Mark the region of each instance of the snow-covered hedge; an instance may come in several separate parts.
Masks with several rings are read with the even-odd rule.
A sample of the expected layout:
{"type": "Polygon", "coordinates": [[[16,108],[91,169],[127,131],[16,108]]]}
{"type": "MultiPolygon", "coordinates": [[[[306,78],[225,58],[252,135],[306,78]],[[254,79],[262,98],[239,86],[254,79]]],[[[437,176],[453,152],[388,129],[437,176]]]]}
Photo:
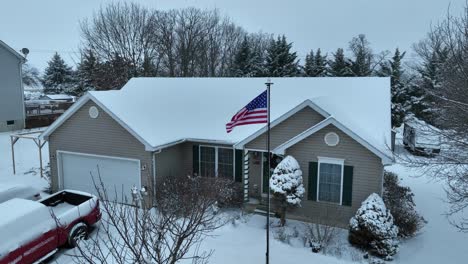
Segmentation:
{"type": "Polygon", "coordinates": [[[354,217],[351,218],[350,222],[349,241],[353,244],[368,249],[371,254],[377,255],[387,259],[391,259],[393,255],[397,253],[398,249],[398,227],[394,224],[393,217],[390,212],[386,207],[381,197],[377,194],[373,193],[364,201],[354,217]]]}
{"type": "Polygon", "coordinates": [[[303,184],[302,172],[297,161],[291,156],[288,156],[282,160],[275,169],[271,178],[270,179],[270,187],[274,194],[283,195],[288,203],[292,205],[300,205],[300,203],[305,191],[303,184]]]}

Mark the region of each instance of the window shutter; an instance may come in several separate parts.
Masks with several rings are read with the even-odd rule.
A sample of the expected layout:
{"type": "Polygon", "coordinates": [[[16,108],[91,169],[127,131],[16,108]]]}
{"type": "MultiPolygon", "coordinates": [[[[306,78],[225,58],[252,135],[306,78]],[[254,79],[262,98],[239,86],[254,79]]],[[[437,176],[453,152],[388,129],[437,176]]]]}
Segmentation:
{"type": "Polygon", "coordinates": [[[199,145],[193,145],[193,173],[199,175],[199,145]]]}
{"type": "Polygon", "coordinates": [[[238,182],[242,182],[243,161],[243,150],[240,150],[236,149],[235,152],[235,181],[238,182]]]}
{"type": "Polygon", "coordinates": [[[343,181],[343,186],[342,201],[342,205],[349,206],[353,205],[352,204],[352,194],[353,174],[353,166],[344,166],[343,181]]]}
{"type": "Polygon", "coordinates": [[[316,201],[317,195],[317,184],[318,166],[318,162],[309,162],[309,168],[308,187],[308,199],[311,200],[316,201]]]}

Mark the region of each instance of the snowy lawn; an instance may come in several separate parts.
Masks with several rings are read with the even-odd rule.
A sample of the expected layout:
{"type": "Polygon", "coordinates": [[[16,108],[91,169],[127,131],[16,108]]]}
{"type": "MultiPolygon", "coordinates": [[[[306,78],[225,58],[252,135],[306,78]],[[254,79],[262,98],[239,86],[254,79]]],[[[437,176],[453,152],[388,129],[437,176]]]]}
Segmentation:
{"type": "MultiPolygon", "coordinates": [[[[441,263],[465,263],[468,259],[468,251],[465,247],[468,243],[468,234],[458,232],[448,221],[444,214],[448,208],[444,201],[445,195],[442,183],[423,176],[417,177],[420,173],[398,164],[386,168],[399,174],[402,184],[410,186],[415,194],[415,199],[418,211],[424,216],[428,223],[417,236],[401,243],[399,252],[392,263],[414,263],[418,264],[441,263]]],[[[210,263],[224,263],[228,264],[241,263],[263,263],[265,250],[265,217],[256,215],[246,215],[214,232],[213,236],[208,238],[203,243],[201,247],[205,250],[213,249],[214,253],[210,259],[210,263]]],[[[359,251],[350,247],[346,239],[346,231],[339,232],[338,241],[328,253],[334,256],[312,253],[310,249],[305,247],[301,237],[303,223],[288,220],[286,233],[291,235],[289,243],[282,242],[273,237],[278,237],[279,228],[274,227],[271,236],[271,263],[321,263],[340,264],[353,263],[353,260],[365,263],[359,251]],[[294,235],[294,226],[298,231],[294,235]]],[[[34,141],[21,139],[15,145],[17,165],[17,174],[13,175],[11,161],[10,140],[9,133],[0,133],[0,182],[6,182],[27,184],[42,189],[47,187],[47,182],[38,175],[38,151],[34,141]]],[[[54,259],[57,263],[70,263],[70,257],[65,255],[71,251],[62,250],[54,259]]],[[[48,164],[48,151],[47,146],[43,149],[44,164],[48,164]]]]}

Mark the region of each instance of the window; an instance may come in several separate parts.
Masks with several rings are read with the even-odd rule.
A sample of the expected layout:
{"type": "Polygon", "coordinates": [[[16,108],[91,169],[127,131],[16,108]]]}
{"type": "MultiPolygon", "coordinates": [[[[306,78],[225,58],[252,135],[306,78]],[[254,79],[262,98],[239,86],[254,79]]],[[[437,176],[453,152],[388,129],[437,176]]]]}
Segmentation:
{"type": "Polygon", "coordinates": [[[14,125],[15,123],[15,121],[13,120],[10,120],[6,121],[6,124],[9,125],[14,125]]]}
{"type": "Polygon", "coordinates": [[[215,148],[211,147],[200,147],[200,175],[210,177],[214,177],[215,175],[215,148]]]}
{"type": "Polygon", "coordinates": [[[343,168],[344,160],[325,158],[319,158],[318,173],[318,201],[322,201],[336,203],[341,204],[342,198],[342,188],[343,168]]]}
{"type": "Polygon", "coordinates": [[[218,148],[218,176],[222,177],[233,178],[233,151],[232,149],[218,148]]]}
{"type": "Polygon", "coordinates": [[[233,178],[233,159],[234,161],[233,149],[227,148],[210,147],[206,146],[200,146],[200,176],[213,177],[218,176],[222,177],[233,178]]]}

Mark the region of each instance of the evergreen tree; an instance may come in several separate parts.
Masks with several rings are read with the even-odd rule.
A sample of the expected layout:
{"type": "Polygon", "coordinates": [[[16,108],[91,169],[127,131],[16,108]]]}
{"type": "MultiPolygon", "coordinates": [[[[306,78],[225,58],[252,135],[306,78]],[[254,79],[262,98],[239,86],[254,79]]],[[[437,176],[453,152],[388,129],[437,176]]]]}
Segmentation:
{"type": "Polygon", "coordinates": [[[447,58],[447,49],[440,49],[438,50],[434,50],[431,55],[422,63],[418,70],[420,77],[411,88],[410,94],[411,98],[411,110],[415,115],[417,117],[431,124],[435,124],[435,120],[440,112],[437,105],[437,99],[432,95],[440,89],[442,81],[441,73],[443,69],[442,68],[447,58]]]}
{"type": "Polygon", "coordinates": [[[303,72],[304,76],[309,77],[310,77],[314,76],[315,72],[315,67],[316,69],[315,63],[315,59],[313,50],[311,50],[309,54],[306,55],[305,62],[303,69],[303,72]]]}
{"type": "Polygon", "coordinates": [[[391,81],[391,97],[392,127],[399,127],[404,121],[405,116],[408,108],[409,107],[408,103],[409,99],[408,90],[408,85],[404,79],[404,71],[402,68],[401,62],[405,55],[405,52],[401,53],[398,48],[397,48],[391,60],[380,64],[380,68],[377,72],[377,76],[385,76],[390,77],[391,81]]]}
{"type": "Polygon", "coordinates": [[[315,58],[315,68],[316,66],[315,75],[317,77],[324,77],[328,75],[327,62],[327,55],[321,55],[321,51],[320,48],[319,48],[316,53],[315,58]]]}
{"type": "Polygon", "coordinates": [[[340,48],[338,48],[336,52],[333,54],[333,58],[334,59],[329,62],[330,68],[329,70],[330,76],[341,77],[346,77],[353,76],[353,73],[351,69],[351,65],[350,60],[346,58],[344,54],[344,50],[340,48]]]}
{"type": "Polygon", "coordinates": [[[357,37],[353,38],[351,42],[349,43],[349,47],[352,52],[354,56],[354,60],[351,61],[351,69],[353,73],[353,76],[359,76],[357,77],[367,76],[371,76],[372,72],[371,66],[373,58],[373,54],[369,43],[364,34],[361,34],[357,37]]]}
{"type": "Polygon", "coordinates": [[[246,36],[245,36],[235,56],[233,66],[233,72],[234,76],[239,77],[248,77],[252,75],[252,69],[253,55],[251,50],[250,43],[246,36]]]}
{"type": "Polygon", "coordinates": [[[78,80],[77,82],[76,89],[73,91],[75,96],[81,96],[88,91],[92,90],[96,90],[96,80],[97,76],[96,75],[99,69],[99,63],[93,51],[88,49],[82,53],[81,60],[77,68],[77,73],[76,75],[78,80]]]}
{"type": "Polygon", "coordinates": [[[68,92],[74,84],[73,72],[72,68],[65,63],[58,53],[55,53],[52,58],[49,62],[44,74],[42,81],[44,88],[44,93],[59,93],[68,92]]]}
{"type": "Polygon", "coordinates": [[[308,55],[306,55],[306,57],[304,67],[304,76],[313,77],[324,77],[328,75],[328,73],[326,55],[322,56],[320,48],[316,52],[315,56],[313,51],[312,49],[308,55]]]}
{"type": "Polygon", "coordinates": [[[266,69],[268,76],[275,77],[286,77],[297,76],[299,72],[298,68],[298,64],[296,52],[291,52],[292,43],[288,43],[284,34],[282,37],[278,37],[277,40],[272,40],[267,50],[266,63],[266,69]]]}

